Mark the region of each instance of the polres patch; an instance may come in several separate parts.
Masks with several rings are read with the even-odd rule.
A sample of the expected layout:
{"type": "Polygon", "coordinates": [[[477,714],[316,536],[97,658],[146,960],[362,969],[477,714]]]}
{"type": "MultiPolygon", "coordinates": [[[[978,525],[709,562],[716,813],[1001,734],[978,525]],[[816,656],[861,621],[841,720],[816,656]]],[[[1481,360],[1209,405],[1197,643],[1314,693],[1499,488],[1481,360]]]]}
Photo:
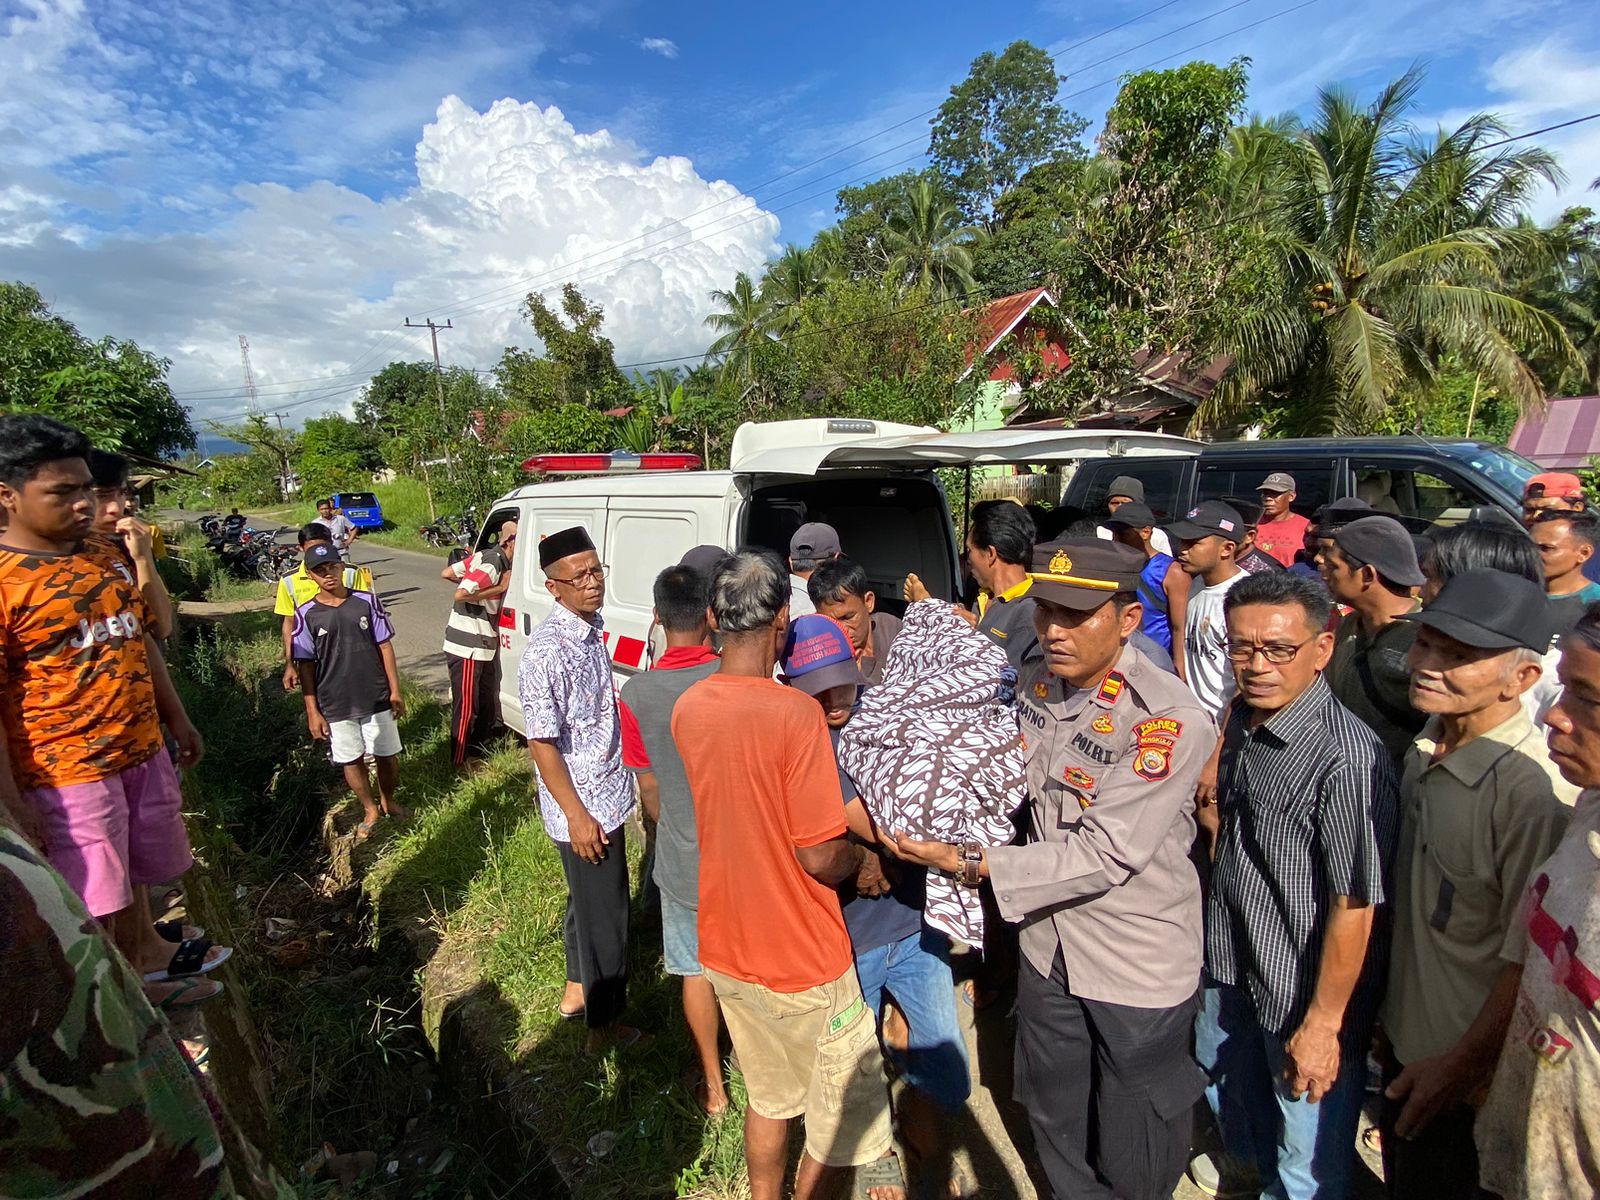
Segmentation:
{"type": "Polygon", "coordinates": [[[1153,745],[1136,749],[1133,770],[1136,775],[1150,782],[1158,782],[1168,777],[1171,769],[1171,750],[1153,745]]]}

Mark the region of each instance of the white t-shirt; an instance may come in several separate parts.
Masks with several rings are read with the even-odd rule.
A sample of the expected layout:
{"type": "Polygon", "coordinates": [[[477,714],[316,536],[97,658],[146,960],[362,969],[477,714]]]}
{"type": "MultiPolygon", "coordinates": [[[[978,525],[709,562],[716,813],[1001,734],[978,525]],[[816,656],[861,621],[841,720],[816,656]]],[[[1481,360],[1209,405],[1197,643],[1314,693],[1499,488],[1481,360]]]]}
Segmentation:
{"type": "Polygon", "coordinates": [[[1226,653],[1227,633],[1224,614],[1224,601],[1229,590],[1240,580],[1247,577],[1245,572],[1237,571],[1233,576],[1214,586],[1198,586],[1192,591],[1188,604],[1185,632],[1184,660],[1188,685],[1202,705],[1222,722],[1224,714],[1236,691],[1236,685],[1226,653]]]}
{"type": "Polygon", "coordinates": [[[809,597],[808,590],[808,580],[792,573],[789,578],[791,587],[790,616],[791,621],[799,616],[811,614],[816,611],[809,597]]]}
{"type": "MultiPolygon", "coordinates": [[[[1152,530],[1151,545],[1156,552],[1174,557],[1168,535],[1163,529],[1157,528],[1152,530]]],[[[1096,528],[1097,536],[1103,540],[1114,540],[1114,534],[1112,530],[1106,526],[1101,525],[1096,528]]]]}

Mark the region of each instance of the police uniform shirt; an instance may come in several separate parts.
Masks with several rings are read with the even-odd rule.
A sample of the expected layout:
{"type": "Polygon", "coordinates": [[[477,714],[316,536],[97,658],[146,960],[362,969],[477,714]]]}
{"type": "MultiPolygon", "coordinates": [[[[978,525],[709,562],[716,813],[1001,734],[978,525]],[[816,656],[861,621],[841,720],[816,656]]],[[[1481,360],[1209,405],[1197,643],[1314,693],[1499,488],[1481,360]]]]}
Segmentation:
{"type": "Polygon", "coordinates": [[[1034,623],[1035,603],[1028,594],[1034,581],[1027,577],[1021,583],[997,595],[980,598],[979,617],[976,628],[1005,652],[1012,666],[1020,672],[1027,661],[1038,655],[1038,637],[1034,623]]]}
{"type": "Polygon", "coordinates": [[[1021,925],[1021,948],[1031,965],[1047,978],[1059,947],[1071,994],[1080,998],[1143,1008],[1169,1008],[1188,1000],[1198,987],[1202,956],[1202,913],[1199,880],[1188,854],[1195,836],[1194,795],[1198,778],[1216,743],[1216,726],[1184,684],[1129,645],[1098,688],[1072,689],[1036,659],[1023,673],[1018,694],[1033,820],[1028,845],[986,849],[991,882],[1002,916],[1021,925]]]}

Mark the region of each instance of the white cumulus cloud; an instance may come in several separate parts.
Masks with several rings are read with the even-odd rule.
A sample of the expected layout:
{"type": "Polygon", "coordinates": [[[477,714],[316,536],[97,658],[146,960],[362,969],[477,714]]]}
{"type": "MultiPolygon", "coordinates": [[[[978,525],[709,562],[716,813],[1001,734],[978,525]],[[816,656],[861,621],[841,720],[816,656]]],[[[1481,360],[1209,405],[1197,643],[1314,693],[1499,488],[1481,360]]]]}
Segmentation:
{"type": "Polygon", "coordinates": [[[202,417],[229,417],[244,407],[238,396],[218,394],[240,383],[236,334],[249,334],[254,368],[268,407],[297,404],[296,417],[349,408],[361,380],[340,375],[427,354],[427,338],[399,328],[405,317],[451,319],[455,330],[440,339],[447,363],[490,366],[507,344],[536,344],[517,307],[530,288],[554,296],[569,278],[606,310],[606,327],[622,362],[698,354],[710,339],[703,323],[712,289],[727,287],[738,270],[755,271],[776,249],[779,221],[726,182],[705,180],[683,156],[646,157],[607,131],[579,132],[558,109],[504,98],[482,112],[449,95],[416,144],[414,185],[380,200],[325,180],[302,186],[251,184],[234,189],[239,211],[209,232],[162,236],[74,236],[42,224],[39,197],[19,188],[0,199],[0,244],[7,243],[8,276],[30,280],[88,333],[127,336],[174,360],[173,384],[202,417]],[[326,376],[326,387],[283,383],[326,376]]]}
{"type": "Polygon", "coordinates": [[[646,37],[640,43],[640,47],[646,51],[656,53],[668,59],[674,59],[678,57],[679,49],[675,42],[670,39],[657,37],[646,37]]]}

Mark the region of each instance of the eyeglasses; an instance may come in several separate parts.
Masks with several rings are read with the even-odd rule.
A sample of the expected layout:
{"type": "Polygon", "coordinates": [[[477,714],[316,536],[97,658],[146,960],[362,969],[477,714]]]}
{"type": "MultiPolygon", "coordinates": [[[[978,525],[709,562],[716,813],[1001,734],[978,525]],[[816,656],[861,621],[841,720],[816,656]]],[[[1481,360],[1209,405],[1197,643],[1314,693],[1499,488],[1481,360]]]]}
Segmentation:
{"type": "Polygon", "coordinates": [[[596,582],[602,581],[606,576],[608,569],[608,565],[603,564],[575,573],[572,577],[564,578],[547,575],[547,578],[555,582],[575,586],[580,586],[591,581],[596,582]]]}
{"type": "Polygon", "coordinates": [[[1280,665],[1289,663],[1297,657],[1298,653],[1315,640],[1314,636],[1298,644],[1269,643],[1264,645],[1242,642],[1229,642],[1225,650],[1230,661],[1242,664],[1250,663],[1259,652],[1269,663],[1280,665]]]}

